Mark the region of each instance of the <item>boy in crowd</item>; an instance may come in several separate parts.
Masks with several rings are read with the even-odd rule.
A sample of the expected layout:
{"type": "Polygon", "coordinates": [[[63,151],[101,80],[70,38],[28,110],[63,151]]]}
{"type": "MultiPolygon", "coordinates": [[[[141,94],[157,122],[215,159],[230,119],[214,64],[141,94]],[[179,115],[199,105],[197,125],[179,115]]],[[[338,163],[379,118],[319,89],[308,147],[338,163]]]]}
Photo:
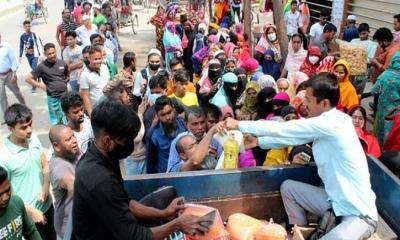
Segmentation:
{"type": "Polygon", "coordinates": [[[175,98],[179,101],[184,105],[188,107],[191,106],[197,106],[198,104],[197,96],[195,93],[189,92],[187,88],[189,82],[188,75],[186,70],[182,69],[177,71],[174,76],[174,93],[168,97],[175,98]]]}
{"type": "Polygon", "coordinates": [[[65,35],[67,46],[64,50],[63,53],[63,58],[66,63],[67,64],[70,71],[70,79],[69,83],[70,83],[71,90],[77,92],[79,91],[78,76],[83,66],[82,56],[82,52],[83,48],[81,46],[77,45],[77,39],[76,41],[77,36],[75,31],[68,31],[65,35]]]}

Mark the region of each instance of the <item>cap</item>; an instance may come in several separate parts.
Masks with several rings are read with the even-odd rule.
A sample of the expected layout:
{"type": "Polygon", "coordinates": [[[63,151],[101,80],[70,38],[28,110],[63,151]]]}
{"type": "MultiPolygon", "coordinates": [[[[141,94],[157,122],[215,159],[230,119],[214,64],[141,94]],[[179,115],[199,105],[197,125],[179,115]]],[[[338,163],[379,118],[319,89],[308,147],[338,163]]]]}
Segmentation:
{"type": "Polygon", "coordinates": [[[157,49],[152,49],[148,52],[147,56],[153,55],[154,54],[158,54],[156,55],[162,56],[161,52],[157,49]]]}
{"type": "Polygon", "coordinates": [[[348,15],[347,20],[357,21],[356,20],[356,16],[354,15],[348,15]]]}
{"type": "Polygon", "coordinates": [[[93,7],[94,8],[101,10],[101,5],[99,4],[94,4],[93,7]]]}
{"type": "Polygon", "coordinates": [[[222,81],[225,83],[237,83],[238,81],[238,77],[233,73],[230,72],[225,74],[222,77],[222,81]]]}
{"type": "Polygon", "coordinates": [[[91,19],[90,16],[85,14],[85,15],[82,16],[82,21],[90,20],[91,19]]]}

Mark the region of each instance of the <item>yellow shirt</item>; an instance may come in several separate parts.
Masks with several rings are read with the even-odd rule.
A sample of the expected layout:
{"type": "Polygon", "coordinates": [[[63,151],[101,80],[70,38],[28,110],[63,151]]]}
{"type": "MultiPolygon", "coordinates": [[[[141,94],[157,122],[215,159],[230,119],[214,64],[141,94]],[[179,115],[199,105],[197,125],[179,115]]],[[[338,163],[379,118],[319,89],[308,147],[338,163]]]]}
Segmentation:
{"type": "Polygon", "coordinates": [[[174,93],[170,95],[169,96],[169,97],[178,99],[182,104],[189,107],[190,106],[198,106],[198,102],[197,95],[194,93],[190,92],[186,92],[185,96],[181,97],[183,98],[177,97],[174,93]]]}

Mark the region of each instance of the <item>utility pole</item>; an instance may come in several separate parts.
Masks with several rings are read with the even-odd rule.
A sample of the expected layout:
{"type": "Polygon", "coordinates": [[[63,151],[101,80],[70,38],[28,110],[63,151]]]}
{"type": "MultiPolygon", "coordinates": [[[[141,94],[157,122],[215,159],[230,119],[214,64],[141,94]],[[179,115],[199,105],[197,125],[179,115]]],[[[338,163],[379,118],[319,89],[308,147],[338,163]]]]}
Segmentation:
{"type": "Polygon", "coordinates": [[[283,0],[273,0],[273,7],[274,21],[277,28],[277,35],[280,45],[283,62],[283,65],[286,58],[288,51],[288,39],[286,31],[286,26],[284,20],[283,4],[283,0]]]}
{"type": "Polygon", "coordinates": [[[208,1],[209,5],[208,3],[209,7],[208,5],[209,9],[209,21],[211,24],[212,15],[213,17],[212,8],[212,2],[214,1],[210,0],[208,1]]]}

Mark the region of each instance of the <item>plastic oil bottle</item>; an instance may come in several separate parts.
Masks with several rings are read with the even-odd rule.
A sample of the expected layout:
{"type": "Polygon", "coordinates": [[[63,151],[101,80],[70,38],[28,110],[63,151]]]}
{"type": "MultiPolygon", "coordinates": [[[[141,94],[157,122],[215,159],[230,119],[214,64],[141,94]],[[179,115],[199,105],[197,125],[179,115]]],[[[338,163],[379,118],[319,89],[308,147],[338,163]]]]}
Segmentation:
{"type": "Polygon", "coordinates": [[[233,133],[229,133],[228,138],[223,147],[224,149],[224,161],[223,165],[224,169],[234,169],[238,168],[239,147],[239,146],[238,142],[234,139],[234,135],[233,133]]]}

